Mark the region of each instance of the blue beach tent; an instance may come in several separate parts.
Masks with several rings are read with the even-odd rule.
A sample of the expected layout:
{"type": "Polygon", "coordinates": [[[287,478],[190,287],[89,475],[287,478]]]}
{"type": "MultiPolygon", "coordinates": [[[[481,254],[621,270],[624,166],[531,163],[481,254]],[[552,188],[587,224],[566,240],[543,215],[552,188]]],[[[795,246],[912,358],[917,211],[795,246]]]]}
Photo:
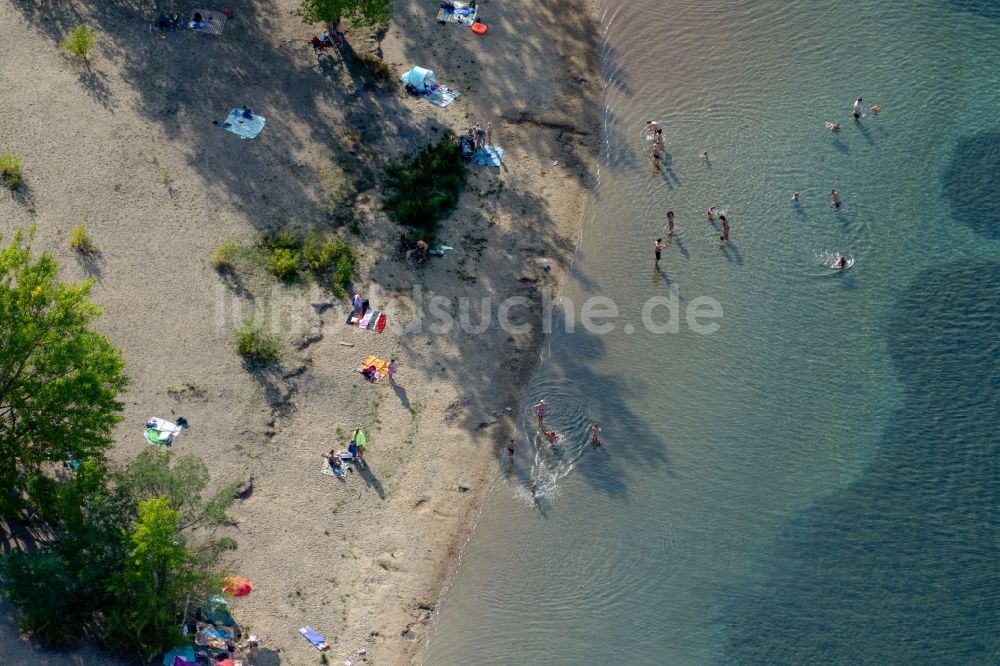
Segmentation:
{"type": "Polygon", "coordinates": [[[401,79],[404,84],[413,86],[417,91],[422,92],[428,90],[437,82],[433,71],[415,65],[412,69],[402,75],[401,79]]]}

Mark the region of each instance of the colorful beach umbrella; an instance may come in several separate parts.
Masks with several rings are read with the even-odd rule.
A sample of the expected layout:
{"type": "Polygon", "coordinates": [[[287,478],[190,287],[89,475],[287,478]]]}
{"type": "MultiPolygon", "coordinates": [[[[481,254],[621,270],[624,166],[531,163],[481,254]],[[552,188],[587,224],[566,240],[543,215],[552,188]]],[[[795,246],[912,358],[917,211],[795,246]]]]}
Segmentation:
{"type": "Polygon", "coordinates": [[[252,583],[247,579],[240,577],[231,577],[226,579],[225,584],[221,590],[237,597],[247,596],[253,589],[252,583]]]}

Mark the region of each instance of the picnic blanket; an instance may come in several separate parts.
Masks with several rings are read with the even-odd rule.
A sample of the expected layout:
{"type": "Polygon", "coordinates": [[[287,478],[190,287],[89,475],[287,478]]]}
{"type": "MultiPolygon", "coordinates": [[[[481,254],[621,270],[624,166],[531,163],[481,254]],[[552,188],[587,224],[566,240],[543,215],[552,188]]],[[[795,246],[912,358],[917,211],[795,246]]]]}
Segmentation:
{"type": "Polygon", "coordinates": [[[347,325],[354,326],[366,330],[374,331],[377,333],[382,333],[385,327],[387,321],[387,317],[385,313],[380,311],[370,309],[363,309],[359,307],[354,309],[348,318],[347,325]]]}
{"type": "Polygon", "coordinates": [[[187,24],[187,28],[208,34],[217,35],[221,35],[228,17],[224,12],[205,9],[194,9],[187,24]],[[200,14],[202,19],[199,23],[195,21],[195,14],[200,14]]]}
{"type": "Polygon", "coordinates": [[[362,362],[357,369],[357,372],[363,373],[364,370],[370,367],[374,366],[376,370],[376,375],[368,381],[377,382],[387,375],[389,366],[388,362],[375,356],[367,356],[362,362]]]}
{"type": "Polygon", "coordinates": [[[253,139],[258,135],[263,128],[266,121],[264,117],[254,114],[249,119],[245,117],[243,108],[233,108],[225,120],[219,126],[224,130],[233,133],[246,140],[253,139]]]}
{"type": "Polygon", "coordinates": [[[195,643],[200,646],[216,649],[225,649],[228,643],[234,641],[234,634],[231,629],[208,624],[199,623],[197,633],[195,639],[195,643]]]}
{"type": "Polygon", "coordinates": [[[504,153],[504,149],[498,146],[480,146],[474,154],[472,159],[475,164],[482,166],[492,166],[499,167],[504,153]]]}
{"type": "Polygon", "coordinates": [[[442,85],[437,85],[426,93],[426,99],[433,104],[443,108],[447,106],[460,96],[460,92],[454,90],[442,85]]]}
{"type": "Polygon", "coordinates": [[[326,475],[333,476],[341,480],[346,480],[345,474],[353,472],[350,463],[355,460],[353,455],[345,451],[339,453],[342,464],[343,471],[339,474],[334,470],[325,454],[322,456],[323,462],[321,473],[326,475]]]}
{"type": "Polygon", "coordinates": [[[441,23],[448,23],[469,24],[473,23],[477,15],[478,9],[474,3],[456,2],[452,2],[450,7],[441,7],[437,15],[437,21],[441,23]]]}
{"type": "Polygon", "coordinates": [[[155,417],[151,417],[147,422],[144,434],[147,441],[150,445],[154,445],[169,446],[172,442],[173,437],[181,432],[184,427],[176,423],[155,417]]]}
{"type": "Polygon", "coordinates": [[[328,650],[330,646],[323,636],[319,634],[317,630],[309,626],[306,626],[299,629],[300,633],[321,652],[328,650]]]}

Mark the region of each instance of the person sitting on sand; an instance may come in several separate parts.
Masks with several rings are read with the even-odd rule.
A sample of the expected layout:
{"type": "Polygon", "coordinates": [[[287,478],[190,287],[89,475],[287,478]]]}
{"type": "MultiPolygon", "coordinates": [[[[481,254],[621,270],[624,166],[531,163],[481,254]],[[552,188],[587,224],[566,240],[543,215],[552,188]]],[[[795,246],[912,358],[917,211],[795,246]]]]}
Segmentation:
{"type": "Polygon", "coordinates": [[[343,468],[340,453],[333,449],[332,448],[326,457],[335,474],[341,475],[343,468]]]}
{"type": "Polygon", "coordinates": [[[429,245],[423,240],[418,240],[415,247],[418,253],[418,260],[422,262],[427,261],[428,257],[429,245]]]}

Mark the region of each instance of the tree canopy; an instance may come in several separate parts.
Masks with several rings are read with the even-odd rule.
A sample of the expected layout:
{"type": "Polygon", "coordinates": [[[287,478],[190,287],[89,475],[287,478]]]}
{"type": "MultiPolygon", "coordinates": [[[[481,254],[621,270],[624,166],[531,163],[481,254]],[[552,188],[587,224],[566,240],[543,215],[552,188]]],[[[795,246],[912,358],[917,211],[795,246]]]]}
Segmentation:
{"type": "Polygon", "coordinates": [[[94,461],[84,462],[69,480],[50,484],[49,510],[42,516],[53,537],[31,552],[16,550],[0,558],[0,577],[5,581],[0,593],[19,608],[21,627],[46,644],[63,647],[72,645],[83,635],[96,635],[109,650],[148,660],[180,643],[180,626],[194,609],[222,588],[223,553],[237,546],[231,538],[214,538],[214,529],[223,523],[234,496],[232,488],[224,488],[206,501],[201,496],[210,478],[204,463],[192,455],[173,461],[169,452],[147,449],[124,469],[112,474],[94,461]]]}
{"type": "Polygon", "coordinates": [[[387,26],[392,14],[392,0],[304,0],[300,9],[301,14],[307,21],[320,21],[330,23],[340,20],[345,20],[358,27],[377,29],[387,26]]]}
{"type": "Polygon", "coordinates": [[[64,460],[71,454],[76,460],[99,459],[112,444],[111,429],[120,420],[118,395],[127,383],[122,356],[106,337],[90,328],[101,312],[88,298],[94,280],[71,285],[58,280],[58,264],[50,254],[33,255],[29,244],[34,232],[16,231],[9,245],[0,248],[0,460],[0,511],[12,509],[28,489],[32,478],[39,475],[44,462],[64,460]]]}

